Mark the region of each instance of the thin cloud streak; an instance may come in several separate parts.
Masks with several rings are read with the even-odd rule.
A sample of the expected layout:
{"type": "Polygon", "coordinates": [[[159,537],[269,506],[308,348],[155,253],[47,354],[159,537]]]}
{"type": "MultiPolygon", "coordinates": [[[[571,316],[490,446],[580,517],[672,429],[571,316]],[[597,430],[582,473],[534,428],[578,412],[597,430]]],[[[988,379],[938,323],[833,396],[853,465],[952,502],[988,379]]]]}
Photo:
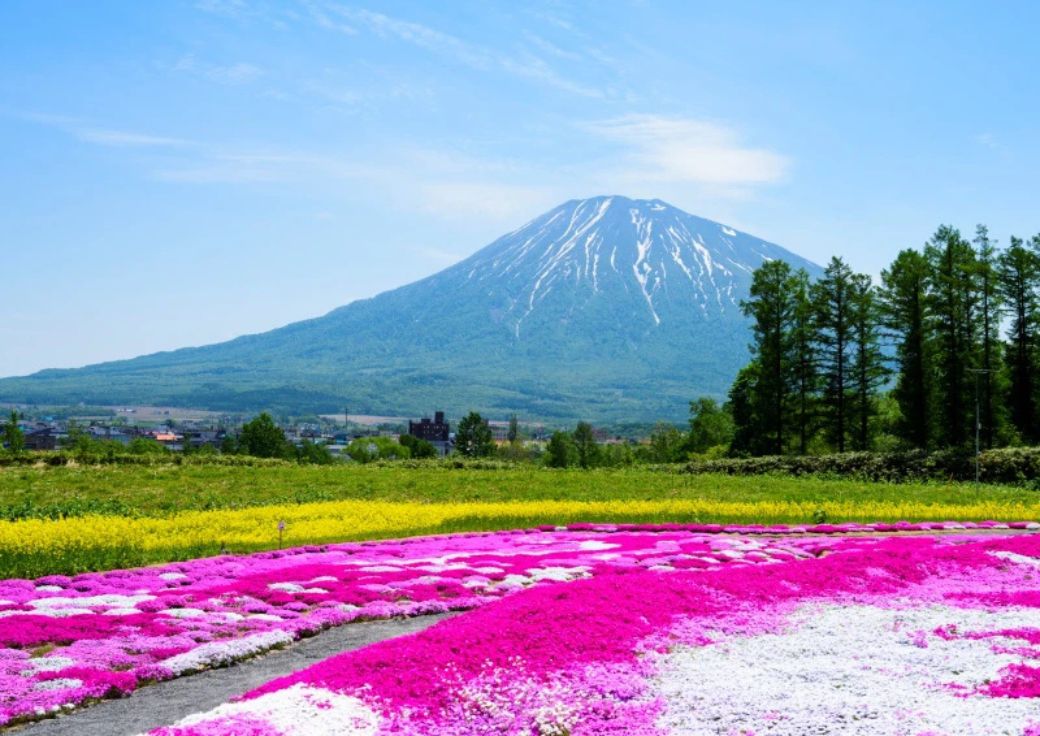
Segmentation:
{"type": "Polygon", "coordinates": [[[176,148],[196,147],[198,144],[192,141],[179,138],[153,135],[145,133],[121,130],[101,129],[82,129],[74,131],[75,136],[83,141],[99,145],[113,147],[176,148]]]}
{"type": "Polygon", "coordinates": [[[187,54],[179,59],[172,68],[176,71],[199,75],[218,83],[233,85],[250,83],[263,75],[263,70],[257,66],[243,61],[228,65],[213,64],[200,61],[192,54],[187,54]]]}
{"type": "Polygon", "coordinates": [[[439,55],[445,56],[473,69],[484,72],[503,71],[513,76],[543,83],[569,93],[591,98],[603,98],[609,96],[604,91],[572,81],[561,75],[543,59],[532,52],[527,51],[515,56],[495,52],[466,42],[455,36],[416,22],[404,20],[366,9],[357,9],[329,2],[319,7],[312,3],[307,5],[312,15],[322,27],[345,32],[351,35],[357,34],[357,26],[361,26],[381,37],[392,37],[439,55]],[[340,22],[332,20],[331,13],[353,25],[342,26],[340,22]]]}
{"type": "Polygon", "coordinates": [[[712,185],[758,185],[776,182],[784,177],[789,166],[788,158],[769,150],[744,145],[735,131],[718,123],[689,118],[634,114],[618,118],[595,122],[586,126],[590,132],[621,145],[628,150],[621,155],[631,178],[667,182],[684,182],[712,185]]]}

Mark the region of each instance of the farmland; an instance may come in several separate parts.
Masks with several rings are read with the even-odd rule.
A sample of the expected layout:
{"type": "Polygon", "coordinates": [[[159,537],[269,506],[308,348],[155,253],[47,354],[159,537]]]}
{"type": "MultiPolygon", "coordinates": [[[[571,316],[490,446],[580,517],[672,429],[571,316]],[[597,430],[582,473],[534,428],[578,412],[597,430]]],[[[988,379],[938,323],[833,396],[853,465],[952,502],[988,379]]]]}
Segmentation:
{"type": "Polygon", "coordinates": [[[42,467],[6,468],[0,472],[0,506],[7,521],[0,522],[0,575],[8,578],[67,574],[189,559],[226,552],[242,553],[287,546],[465,531],[492,530],[581,522],[791,524],[917,520],[1010,521],[1040,519],[1040,495],[1020,488],[949,483],[885,484],[844,479],[686,475],[666,469],[559,471],[528,467],[455,467],[437,464],[420,466],[246,467],[197,465],[42,467]]]}

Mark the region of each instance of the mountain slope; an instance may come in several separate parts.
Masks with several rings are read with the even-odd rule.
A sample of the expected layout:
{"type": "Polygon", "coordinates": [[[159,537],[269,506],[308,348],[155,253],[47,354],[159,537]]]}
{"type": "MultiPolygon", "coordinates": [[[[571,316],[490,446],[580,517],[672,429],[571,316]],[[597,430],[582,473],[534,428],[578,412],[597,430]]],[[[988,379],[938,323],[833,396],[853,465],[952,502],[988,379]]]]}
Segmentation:
{"type": "Polygon", "coordinates": [[[446,270],[412,284],[337,309],[324,316],[223,343],[68,370],[46,370],[27,377],[0,380],[0,400],[33,403],[165,404],[231,410],[341,411],[414,414],[440,407],[455,415],[473,407],[499,417],[514,411],[528,417],[609,421],[683,418],[688,400],[702,394],[722,394],[747,358],[748,329],[738,304],[747,296],[752,271],[765,259],[782,259],[818,275],[820,268],[782,248],[654,200],[600,197],[564,203],[446,270]]]}

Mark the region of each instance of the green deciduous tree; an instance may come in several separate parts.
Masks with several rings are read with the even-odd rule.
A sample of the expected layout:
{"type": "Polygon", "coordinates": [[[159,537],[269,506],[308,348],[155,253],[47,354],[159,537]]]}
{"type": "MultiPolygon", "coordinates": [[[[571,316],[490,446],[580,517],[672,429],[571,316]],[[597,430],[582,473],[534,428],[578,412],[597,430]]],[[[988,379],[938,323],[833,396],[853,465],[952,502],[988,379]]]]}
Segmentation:
{"type": "Polygon", "coordinates": [[[710,397],[702,397],[690,403],[690,430],[686,445],[690,452],[701,454],[720,446],[728,447],[733,440],[735,428],[733,418],[727,410],[719,405],[717,401],[710,397]]]}
{"type": "Polygon", "coordinates": [[[7,422],[4,426],[3,439],[3,443],[9,452],[16,454],[20,453],[24,450],[25,444],[25,438],[23,433],[18,424],[19,418],[18,412],[12,409],[7,422]]]}
{"type": "Polygon", "coordinates": [[[425,459],[434,458],[438,456],[437,448],[427,440],[415,437],[409,434],[402,434],[399,438],[399,443],[409,450],[411,458],[418,459],[425,459]]]}
{"type": "Polygon", "coordinates": [[[586,469],[598,465],[600,447],[596,441],[592,426],[587,422],[582,421],[577,424],[572,436],[577,455],[577,462],[579,466],[586,469]]]}
{"type": "Polygon", "coordinates": [[[305,439],[296,450],[296,458],[299,463],[307,464],[328,465],[334,463],[335,459],[330,451],[324,444],[305,439]]]}
{"type": "Polygon", "coordinates": [[[560,468],[565,468],[577,463],[577,451],[570,433],[563,431],[556,431],[551,436],[546,446],[545,462],[549,467],[560,468]]]}
{"type": "Polygon", "coordinates": [[[455,446],[455,451],[467,457],[486,457],[494,454],[495,446],[491,429],[487,421],[478,412],[471,412],[459,422],[456,433],[455,446]]]}
{"type": "Polygon", "coordinates": [[[366,463],[378,460],[395,460],[408,459],[410,455],[409,449],[389,437],[379,436],[360,437],[353,440],[348,446],[346,452],[351,459],[360,463],[366,463]]]}
{"type": "Polygon", "coordinates": [[[264,412],[243,425],[237,441],[238,451],[252,456],[266,458],[284,458],[293,454],[283,432],[268,413],[264,412]]]}

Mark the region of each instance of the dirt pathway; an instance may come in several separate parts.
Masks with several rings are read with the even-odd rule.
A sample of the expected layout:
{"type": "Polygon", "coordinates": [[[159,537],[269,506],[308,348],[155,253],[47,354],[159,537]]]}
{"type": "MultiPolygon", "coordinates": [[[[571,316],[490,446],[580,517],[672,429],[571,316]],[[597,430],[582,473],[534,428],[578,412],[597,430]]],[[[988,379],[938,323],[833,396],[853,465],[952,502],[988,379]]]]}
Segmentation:
{"type": "Polygon", "coordinates": [[[441,614],[394,620],[349,624],[330,629],[316,636],[298,641],[286,648],[242,662],[227,668],[211,670],[144,687],[126,698],[105,701],[59,717],[11,729],[7,733],[20,736],[134,736],[160,726],[171,724],[192,713],[211,709],[274,678],[288,674],[343,651],[356,649],[371,643],[422,630],[452,614],[441,614]]]}

